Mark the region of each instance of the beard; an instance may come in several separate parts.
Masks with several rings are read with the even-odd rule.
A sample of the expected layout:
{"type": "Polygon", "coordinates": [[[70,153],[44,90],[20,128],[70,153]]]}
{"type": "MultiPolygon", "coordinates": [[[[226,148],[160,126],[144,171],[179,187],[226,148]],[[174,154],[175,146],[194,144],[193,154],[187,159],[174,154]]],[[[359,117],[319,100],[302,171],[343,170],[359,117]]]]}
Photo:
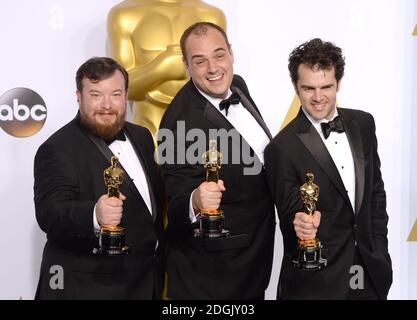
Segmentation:
{"type": "Polygon", "coordinates": [[[101,112],[97,111],[91,116],[82,112],[80,112],[82,124],[93,134],[103,139],[110,139],[114,137],[124,126],[125,122],[125,116],[126,110],[122,113],[114,112],[112,113],[117,116],[115,122],[103,124],[98,122],[94,117],[101,112]]]}

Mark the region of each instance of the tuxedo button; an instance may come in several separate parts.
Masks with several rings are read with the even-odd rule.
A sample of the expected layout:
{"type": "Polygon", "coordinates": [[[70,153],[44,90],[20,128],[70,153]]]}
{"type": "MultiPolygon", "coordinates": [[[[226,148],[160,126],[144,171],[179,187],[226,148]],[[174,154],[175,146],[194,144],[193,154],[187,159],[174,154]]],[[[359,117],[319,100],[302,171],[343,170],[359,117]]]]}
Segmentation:
{"type": "Polygon", "coordinates": [[[357,228],[358,227],[357,224],[354,224],[353,227],[353,236],[355,240],[355,247],[356,245],[357,231],[358,231],[357,228]]]}

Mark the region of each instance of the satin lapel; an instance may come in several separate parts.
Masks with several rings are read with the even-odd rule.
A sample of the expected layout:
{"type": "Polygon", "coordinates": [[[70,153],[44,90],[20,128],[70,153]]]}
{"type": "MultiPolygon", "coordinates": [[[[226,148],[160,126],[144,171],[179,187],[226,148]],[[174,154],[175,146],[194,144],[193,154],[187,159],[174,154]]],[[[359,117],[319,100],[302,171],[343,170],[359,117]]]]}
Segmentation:
{"type": "Polygon", "coordinates": [[[241,90],[237,87],[233,87],[233,91],[234,89],[239,95],[240,96],[242,105],[248,110],[258,123],[263,129],[270,140],[272,140],[272,136],[266,124],[262,118],[259,112],[253,105],[251,102],[241,90]]]}
{"type": "MultiPolygon", "coordinates": [[[[144,142],[136,140],[131,133],[129,127],[127,126],[124,128],[126,129],[126,133],[131,141],[134,149],[137,155],[143,169],[146,179],[148,187],[151,202],[152,212],[151,212],[153,220],[154,221],[156,220],[157,212],[156,198],[153,190],[154,190],[152,181],[150,177],[150,169],[145,157],[140,147],[139,146],[144,144],[144,142]]],[[[143,199],[140,194],[133,182],[132,183],[133,187],[140,196],[143,199]]]]}
{"type": "MultiPolygon", "coordinates": [[[[204,108],[204,116],[214,127],[215,128],[220,129],[224,129],[228,132],[233,129],[235,130],[231,123],[212,105],[207,101],[204,108]]],[[[240,150],[240,139],[231,139],[232,143],[232,149],[230,150],[240,150]]],[[[241,139],[244,140],[243,136],[241,139]]],[[[241,136],[240,134],[239,132],[239,136],[241,136]]]]}
{"type": "MultiPolygon", "coordinates": [[[[239,131],[235,129],[229,121],[221,114],[220,114],[218,110],[208,102],[207,102],[204,113],[204,117],[209,121],[217,128],[221,130],[224,129],[228,132],[226,133],[229,134],[231,129],[235,130],[239,135],[240,139],[229,139],[232,143],[232,148],[231,146],[232,153],[229,153],[230,159],[234,159],[234,154],[233,156],[235,150],[240,150],[241,153],[244,149],[242,149],[244,143],[251,149],[254,154],[256,161],[260,162],[259,158],[252,148],[246,140],[240,133],[239,131]]],[[[221,131],[220,134],[221,137],[221,131]]],[[[262,167],[262,162],[261,165],[262,167]]]]}
{"type": "MultiPolygon", "coordinates": [[[[245,143],[253,150],[248,143],[244,138],[223,115],[208,101],[202,96],[198,95],[199,97],[197,102],[196,100],[196,106],[203,109],[203,116],[212,124],[214,128],[221,129],[225,129],[228,133],[232,129],[236,130],[241,138],[241,139],[231,139],[232,143],[232,150],[241,150],[241,141],[242,139],[242,143],[245,143]]],[[[266,127],[267,131],[266,131],[269,138],[271,135],[266,127]]],[[[255,152],[256,161],[260,161],[258,157],[255,152]]]]}
{"type": "Polygon", "coordinates": [[[341,195],[349,202],[349,199],[342,180],[340,175],[327,149],[319,135],[314,127],[306,117],[301,109],[297,117],[299,126],[298,127],[299,130],[296,134],[318,163],[330,180],[334,185],[341,195]]]}
{"type": "MultiPolygon", "coordinates": [[[[111,163],[111,159],[114,155],[110,149],[104,141],[93,135],[85,131],[88,137],[97,147],[108,161],[110,165],[111,163]]],[[[133,182],[131,178],[123,167],[121,163],[119,162],[120,167],[122,168],[125,174],[124,177],[124,183],[130,188],[133,193],[140,197],[141,197],[139,192],[133,182]]],[[[104,167],[103,171],[106,169],[104,167]]]]}
{"type": "Polygon", "coordinates": [[[359,126],[358,122],[353,118],[351,118],[345,114],[343,109],[338,109],[339,114],[342,119],[345,130],[350,146],[355,166],[356,189],[355,192],[355,215],[359,212],[362,204],[363,198],[365,178],[365,164],[363,150],[363,144],[359,126]]]}
{"type": "Polygon", "coordinates": [[[228,131],[232,129],[233,129],[233,127],[229,121],[213,106],[207,101],[206,102],[204,108],[204,116],[207,120],[211,122],[215,128],[223,128],[227,130],[228,131]]]}

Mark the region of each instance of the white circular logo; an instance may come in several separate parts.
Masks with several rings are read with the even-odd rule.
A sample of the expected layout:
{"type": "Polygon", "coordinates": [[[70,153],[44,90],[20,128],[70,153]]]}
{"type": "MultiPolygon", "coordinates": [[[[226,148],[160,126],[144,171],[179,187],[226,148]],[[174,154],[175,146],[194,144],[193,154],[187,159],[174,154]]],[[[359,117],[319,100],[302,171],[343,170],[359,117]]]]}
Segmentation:
{"type": "Polygon", "coordinates": [[[39,94],[32,90],[27,88],[15,88],[8,91],[0,97],[0,127],[9,134],[16,137],[28,137],[37,133],[43,126],[47,117],[47,110],[45,102],[39,94]]]}

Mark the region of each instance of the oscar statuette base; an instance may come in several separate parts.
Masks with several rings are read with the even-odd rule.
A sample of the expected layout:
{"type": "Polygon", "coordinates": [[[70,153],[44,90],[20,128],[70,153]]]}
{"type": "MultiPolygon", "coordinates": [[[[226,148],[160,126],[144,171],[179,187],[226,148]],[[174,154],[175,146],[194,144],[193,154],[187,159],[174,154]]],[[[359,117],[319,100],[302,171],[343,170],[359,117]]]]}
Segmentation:
{"type": "Polygon", "coordinates": [[[194,230],[194,237],[199,238],[219,238],[226,237],[230,235],[230,231],[224,229],[224,218],[223,211],[219,210],[203,210],[199,218],[199,228],[194,230]]]}
{"type": "Polygon", "coordinates": [[[324,258],[323,255],[324,250],[323,247],[318,239],[308,240],[302,240],[298,239],[297,257],[293,261],[294,267],[304,270],[312,271],[316,271],[321,269],[327,266],[327,259],[324,258]]]}
{"type": "Polygon", "coordinates": [[[112,226],[110,227],[102,227],[98,235],[99,239],[99,243],[97,247],[93,249],[93,253],[97,255],[110,256],[117,256],[126,255],[130,253],[130,247],[125,245],[125,239],[126,233],[124,228],[116,226],[112,226]]]}

